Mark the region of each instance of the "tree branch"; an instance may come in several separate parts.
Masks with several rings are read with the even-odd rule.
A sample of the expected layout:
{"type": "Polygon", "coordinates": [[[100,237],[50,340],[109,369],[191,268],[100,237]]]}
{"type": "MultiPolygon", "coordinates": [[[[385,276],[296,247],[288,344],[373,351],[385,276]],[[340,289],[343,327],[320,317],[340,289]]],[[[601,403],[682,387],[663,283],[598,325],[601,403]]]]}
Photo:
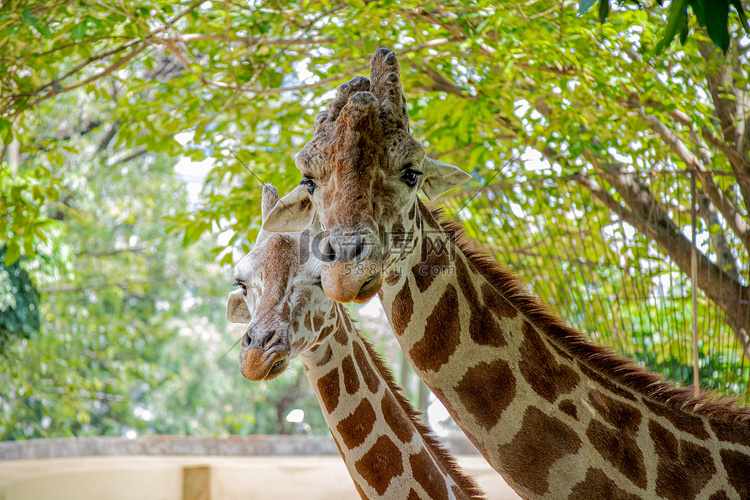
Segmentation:
{"type": "Polygon", "coordinates": [[[267,38],[247,37],[233,36],[226,34],[183,34],[177,36],[166,38],[169,42],[187,44],[199,41],[223,41],[229,43],[238,43],[248,48],[258,46],[290,46],[301,45],[330,44],[338,41],[338,37],[329,37],[315,36],[295,39],[275,38],[267,38]]]}
{"type": "MultiPolygon", "coordinates": [[[[691,256],[692,244],[672,221],[648,191],[626,175],[613,174],[608,181],[625,201],[630,210],[622,206],[614,197],[591,178],[582,174],[576,180],[611,210],[636,229],[652,238],[685,275],[691,276],[691,256]]],[[[702,253],[698,251],[698,264],[697,285],[715,303],[725,312],[727,321],[741,344],[745,354],[750,360],[750,343],[748,318],[750,318],[750,289],[742,284],[735,278],[713,263],[702,253]]]]}
{"type": "Polygon", "coordinates": [[[750,252],[750,225],[727,198],[718,186],[711,180],[710,175],[699,160],[688,148],[684,141],[655,116],[646,114],[644,108],[640,104],[630,101],[629,107],[636,110],[638,114],[662,139],[686,165],[690,169],[695,171],[704,187],[706,192],[714,205],[718,209],[733,231],[741,240],[746,249],[750,252]]]}

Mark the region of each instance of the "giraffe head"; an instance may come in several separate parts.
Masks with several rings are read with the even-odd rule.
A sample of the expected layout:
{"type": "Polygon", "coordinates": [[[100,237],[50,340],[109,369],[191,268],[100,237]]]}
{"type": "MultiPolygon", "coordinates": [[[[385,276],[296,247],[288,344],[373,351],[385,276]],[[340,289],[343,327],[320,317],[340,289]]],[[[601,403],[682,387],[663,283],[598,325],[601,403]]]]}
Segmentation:
{"type": "Polygon", "coordinates": [[[364,302],[379,290],[384,276],[395,262],[393,235],[411,234],[416,216],[417,192],[421,189],[429,199],[434,199],[446,191],[468,180],[470,176],[459,169],[425,157],[423,146],[410,135],[406,101],[400,79],[400,69],[395,53],[382,47],[372,57],[370,63],[372,81],[359,75],[339,87],[337,98],[316,118],[314,135],[294,159],[303,176],[302,183],[276,205],[264,222],[264,229],[273,232],[300,231],[309,227],[317,213],[325,232],[321,244],[323,288],[330,297],[340,302],[364,302]]]}
{"type": "MultiPolygon", "coordinates": [[[[252,251],[241,259],[235,267],[235,284],[240,288],[228,294],[227,317],[230,322],[249,324],[242,340],[242,350],[240,354],[240,370],[247,379],[254,381],[275,378],[285,370],[290,360],[319,342],[327,330],[322,323],[336,316],[330,310],[335,304],[323,292],[320,280],[320,261],[309,256],[305,245],[300,245],[300,234],[274,234],[261,230],[252,251]]],[[[262,216],[264,220],[278,199],[277,189],[264,185],[262,197],[262,216]]]]}

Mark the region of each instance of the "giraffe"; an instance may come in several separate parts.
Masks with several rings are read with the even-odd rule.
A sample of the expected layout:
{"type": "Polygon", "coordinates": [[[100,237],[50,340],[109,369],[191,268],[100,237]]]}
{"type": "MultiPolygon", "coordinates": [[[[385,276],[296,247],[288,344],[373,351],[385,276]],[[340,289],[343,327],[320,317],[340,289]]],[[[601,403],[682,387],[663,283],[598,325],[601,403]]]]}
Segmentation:
{"type": "MultiPolygon", "coordinates": [[[[360,496],[366,499],[482,499],[481,491],[470,478],[462,474],[451,456],[435,439],[395,383],[391,372],[369,343],[359,333],[342,306],[327,297],[320,286],[320,263],[300,252],[300,234],[284,235],[267,233],[261,230],[253,250],[235,266],[236,283],[240,288],[228,294],[227,317],[230,321],[249,325],[243,339],[239,365],[243,375],[254,382],[279,376],[295,356],[300,357],[328,425],[360,496]]],[[[261,209],[264,218],[279,198],[274,187],[263,187],[261,209]]]]}
{"type": "Polygon", "coordinates": [[[267,231],[303,230],[317,216],[326,231],[321,235],[322,285],[328,295],[339,302],[365,301],[377,292],[402,348],[415,371],[437,396],[486,459],[524,499],[592,498],[750,499],[750,410],[674,387],[603,347],[588,342],[526,291],[522,283],[487,254],[478,250],[463,235],[459,224],[443,221],[439,212],[430,211],[416,195],[419,189],[431,200],[466,180],[461,170],[424,157],[423,146],[410,135],[398,61],[391,50],[380,48],[370,61],[372,83],[361,75],[340,86],[335,100],[316,118],[314,135],[295,158],[304,180],[275,206],[263,225],[267,231]]]}

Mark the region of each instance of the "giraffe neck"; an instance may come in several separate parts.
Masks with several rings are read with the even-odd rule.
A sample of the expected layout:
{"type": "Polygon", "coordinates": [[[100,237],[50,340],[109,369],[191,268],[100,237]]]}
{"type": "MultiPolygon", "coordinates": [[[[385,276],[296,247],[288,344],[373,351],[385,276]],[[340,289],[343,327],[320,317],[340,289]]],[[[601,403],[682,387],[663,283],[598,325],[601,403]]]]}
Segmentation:
{"type": "Polygon", "coordinates": [[[334,328],[322,327],[321,330],[330,332],[317,346],[301,356],[321,410],[358,491],[362,498],[371,499],[381,498],[418,499],[460,499],[481,498],[481,493],[474,483],[460,472],[452,458],[436,441],[425,426],[418,421],[418,416],[396,386],[391,373],[380,358],[354,327],[341,305],[336,305],[333,316],[327,321],[334,328]]]}
{"type": "Polygon", "coordinates": [[[657,378],[599,346],[592,345],[564,325],[528,294],[518,280],[502,269],[491,258],[472,250],[456,236],[456,227],[442,224],[419,202],[416,248],[425,248],[425,238],[442,238],[440,245],[432,241],[426,247],[445,249],[437,253],[414,252],[398,271],[387,277],[381,290],[381,300],[401,346],[418,375],[429,386],[489,462],[524,498],[750,498],[750,410],[710,401],[705,397],[692,402],[685,391],[670,389],[657,378]]]}

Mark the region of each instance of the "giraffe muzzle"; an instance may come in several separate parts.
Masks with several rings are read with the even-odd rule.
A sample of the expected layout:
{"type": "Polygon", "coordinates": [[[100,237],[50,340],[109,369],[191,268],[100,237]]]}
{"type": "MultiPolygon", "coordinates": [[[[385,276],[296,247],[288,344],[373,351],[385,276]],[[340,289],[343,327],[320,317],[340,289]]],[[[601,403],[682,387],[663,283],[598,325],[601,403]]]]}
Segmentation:
{"type": "Polygon", "coordinates": [[[269,351],[262,349],[243,349],[240,355],[240,370],[243,376],[247,379],[255,382],[263,380],[270,380],[280,375],[285,370],[289,363],[288,354],[277,350],[269,351]]]}
{"type": "Polygon", "coordinates": [[[321,280],[324,291],[331,298],[341,303],[354,302],[362,303],[367,301],[380,289],[382,282],[380,254],[380,244],[374,232],[370,230],[350,231],[341,231],[333,230],[327,238],[322,241],[322,250],[321,259],[323,263],[321,280]]]}
{"type": "Polygon", "coordinates": [[[270,380],[283,373],[289,363],[290,350],[281,337],[280,328],[265,330],[258,329],[261,333],[248,329],[242,340],[242,349],[239,362],[240,370],[244,377],[251,381],[270,380]]]}

